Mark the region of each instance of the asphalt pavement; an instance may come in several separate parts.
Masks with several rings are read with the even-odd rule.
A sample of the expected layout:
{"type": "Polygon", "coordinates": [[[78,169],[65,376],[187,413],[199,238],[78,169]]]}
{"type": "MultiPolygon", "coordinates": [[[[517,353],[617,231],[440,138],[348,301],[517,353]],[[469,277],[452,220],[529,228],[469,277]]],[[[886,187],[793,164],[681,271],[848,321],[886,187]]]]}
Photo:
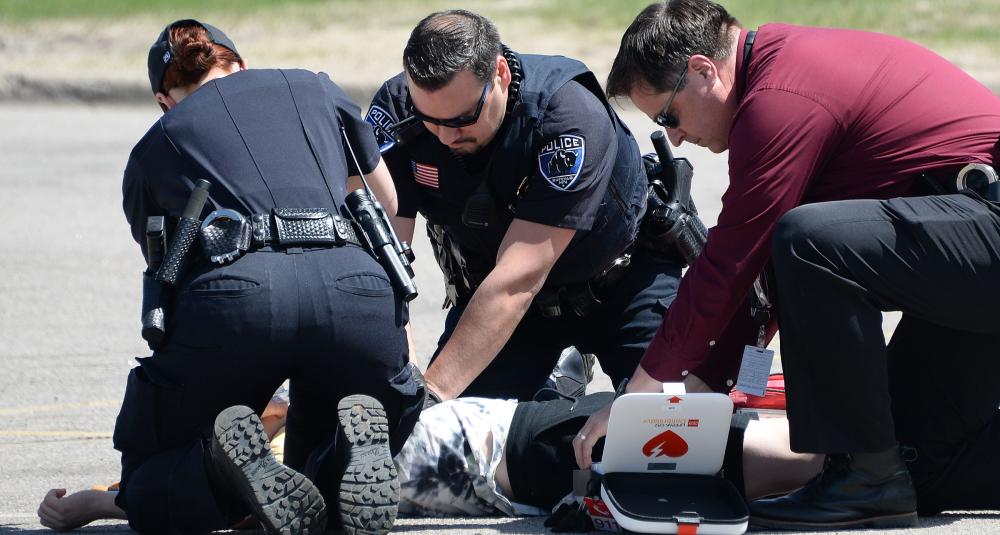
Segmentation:
{"type": "MultiPolygon", "coordinates": [[[[19,104],[0,104],[0,261],[0,533],[30,533],[47,531],[37,523],[36,507],[48,488],[64,487],[72,491],[114,481],[118,478],[119,458],[110,441],[126,377],[135,357],[150,353],[138,335],[140,276],[144,266],[121,210],[121,176],[130,149],[160,113],[152,103],[143,107],[97,107],[19,104]]],[[[422,232],[416,232],[418,298],[412,308],[418,361],[423,365],[432,352],[444,318],[442,281],[422,232]]],[[[401,520],[396,531],[414,533],[545,533],[540,518],[446,518],[401,520]]],[[[689,157],[695,168],[694,197],[708,225],[714,224],[727,179],[725,156],[686,148],[676,150],[676,155],[689,157]]],[[[923,527],[961,533],[1000,533],[1000,514],[995,513],[949,514],[921,522],[923,527]]],[[[647,137],[655,125],[634,111],[623,112],[646,153],[652,149],[647,137]]],[[[116,533],[129,529],[118,521],[102,523],[85,529],[88,533],[116,533]]],[[[591,386],[597,390],[610,388],[605,376],[591,386]]]]}

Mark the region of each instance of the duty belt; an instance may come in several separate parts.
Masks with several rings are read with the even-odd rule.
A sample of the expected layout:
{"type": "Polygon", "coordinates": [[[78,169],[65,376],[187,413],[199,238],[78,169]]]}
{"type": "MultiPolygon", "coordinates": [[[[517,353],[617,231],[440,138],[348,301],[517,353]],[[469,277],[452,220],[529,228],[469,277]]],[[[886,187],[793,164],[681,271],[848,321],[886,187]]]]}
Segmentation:
{"type": "Polygon", "coordinates": [[[233,210],[223,209],[213,211],[203,222],[200,229],[200,239],[204,255],[213,263],[222,264],[235,260],[244,253],[270,245],[282,247],[335,247],[350,244],[365,246],[366,240],[358,237],[364,235],[355,229],[353,221],[346,220],[324,208],[274,208],[271,213],[256,213],[248,218],[233,210]]]}
{"type": "Polygon", "coordinates": [[[601,273],[592,280],[549,288],[543,288],[536,297],[533,303],[544,317],[558,317],[570,312],[574,315],[584,317],[588,315],[598,307],[624,275],[632,260],[632,247],[630,246],[622,255],[613,260],[601,273]]]}

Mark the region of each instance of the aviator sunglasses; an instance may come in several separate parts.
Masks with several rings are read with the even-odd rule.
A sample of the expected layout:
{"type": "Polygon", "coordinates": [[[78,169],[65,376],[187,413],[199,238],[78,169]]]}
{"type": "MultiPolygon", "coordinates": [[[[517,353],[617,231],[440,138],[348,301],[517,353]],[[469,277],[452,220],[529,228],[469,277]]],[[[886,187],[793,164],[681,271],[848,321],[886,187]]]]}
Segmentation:
{"type": "Polygon", "coordinates": [[[679,125],[679,119],[674,115],[669,112],[673,101],[687,73],[687,67],[685,63],[685,67],[682,73],[679,77],[665,106],[661,112],[655,116],[654,121],[657,124],[667,129],[676,129],[679,125]]]}
{"type": "Polygon", "coordinates": [[[459,128],[471,125],[477,122],[481,113],[487,95],[491,86],[492,78],[485,84],[476,108],[472,115],[462,116],[446,119],[440,119],[424,115],[411,104],[411,108],[412,114],[420,120],[429,123],[450,128],[459,128]]]}

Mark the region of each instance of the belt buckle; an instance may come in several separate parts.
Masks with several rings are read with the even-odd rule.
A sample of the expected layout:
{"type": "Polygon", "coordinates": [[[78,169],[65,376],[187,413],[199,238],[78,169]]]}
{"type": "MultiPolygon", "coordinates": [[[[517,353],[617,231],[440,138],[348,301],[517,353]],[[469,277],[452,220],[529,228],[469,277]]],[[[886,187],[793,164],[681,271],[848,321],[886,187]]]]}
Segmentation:
{"type": "Polygon", "coordinates": [[[201,226],[199,234],[204,252],[212,263],[223,265],[236,259],[248,250],[250,241],[250,226],[242,214],[230,209],[220,209],[212,212],[206,217],[201,226]]]}

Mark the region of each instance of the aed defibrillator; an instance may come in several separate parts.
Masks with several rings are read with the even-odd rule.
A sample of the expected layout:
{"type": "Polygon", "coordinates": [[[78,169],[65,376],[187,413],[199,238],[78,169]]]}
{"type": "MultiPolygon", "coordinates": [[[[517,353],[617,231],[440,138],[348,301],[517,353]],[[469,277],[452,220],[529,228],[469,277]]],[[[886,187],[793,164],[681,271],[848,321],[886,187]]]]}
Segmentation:
{"type": "Polygon", "coordinates": [[[613,402],[602,462],[594,465],[594,471],[600,473],[600,498],[603,506],[593,506],[606,512],[624,532],[693,535],[728,535],[744,533],[748,526],[749,512],[745,501],[732,483],[720,475],[728,438],[733,404],[727,395],[715,393],[677,394],[659,393],[624,394],[613,402]]]}

